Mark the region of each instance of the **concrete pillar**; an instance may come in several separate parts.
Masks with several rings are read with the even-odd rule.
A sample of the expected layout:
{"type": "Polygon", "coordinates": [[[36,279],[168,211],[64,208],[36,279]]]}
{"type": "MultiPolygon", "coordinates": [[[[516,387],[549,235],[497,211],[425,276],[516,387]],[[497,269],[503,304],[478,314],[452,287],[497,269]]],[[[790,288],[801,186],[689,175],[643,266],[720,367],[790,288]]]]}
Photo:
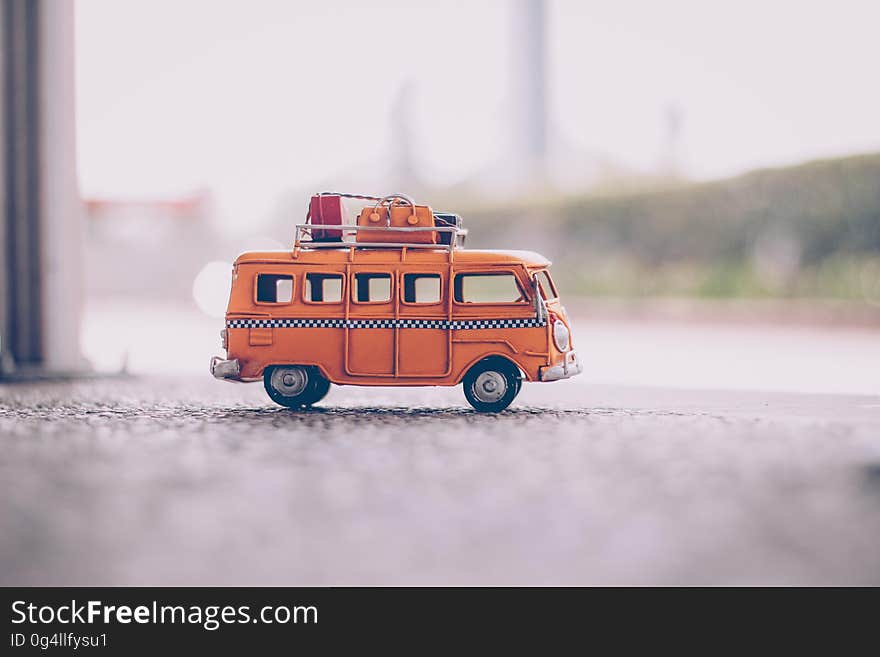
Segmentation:
{"type": "Polygon", "coordinates": [[[83,212],[77,188],[74,109],[74,3],[49,0],[3,0],[0,21],[0,66],[2,73],[2,102],[0,106],[0,191],[3,199],[0,247],[3,256],[0,268],[0,376],[71,372],[83,368],[79,347],[79,328],[82,293],[82,261],[83,212]]]}
{"type": "Polygon", "coordinates": [[[80,321],[83,297],[83,266],[85,214],[79,191],[76,162],[74,1],[41,0],[40,30],[42,35],[40,68],[41,144],[41,224],[43,315],[43,367],[52,372],[78,371],[85,366],[80,351],[80,321]]]}

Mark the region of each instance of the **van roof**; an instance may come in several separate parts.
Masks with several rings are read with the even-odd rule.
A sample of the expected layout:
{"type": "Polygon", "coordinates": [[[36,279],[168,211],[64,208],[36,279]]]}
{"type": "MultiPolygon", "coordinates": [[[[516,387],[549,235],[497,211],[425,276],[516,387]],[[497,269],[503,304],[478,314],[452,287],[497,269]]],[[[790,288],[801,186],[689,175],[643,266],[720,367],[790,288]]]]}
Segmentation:
{"type": "MultiPolygon", "coordinates": [[[[302,249],[294,261],[292,257],[292,250],[256,251],[242,253],[235,259],[235,264],[256,263],[289,264],[293,262],[305,264],[328,264],[349,262],[350,247],[342,247],[338,249],[327,248],[317,249],[302,249]]],[[[454,262],[461,264],[522,264],[528,267],[545,267],[551,264],[549,260],[538,253],[522,250],[482,250],[462,249],[454,251],[454,262]]],[[[400,248],[359,248],[354,263],[400,263],[400,248]]],[[[442,263],[447,261],[449,252],[444,249],[434,249],[415,248],[407,250],[406,263],[442,263]]]]}

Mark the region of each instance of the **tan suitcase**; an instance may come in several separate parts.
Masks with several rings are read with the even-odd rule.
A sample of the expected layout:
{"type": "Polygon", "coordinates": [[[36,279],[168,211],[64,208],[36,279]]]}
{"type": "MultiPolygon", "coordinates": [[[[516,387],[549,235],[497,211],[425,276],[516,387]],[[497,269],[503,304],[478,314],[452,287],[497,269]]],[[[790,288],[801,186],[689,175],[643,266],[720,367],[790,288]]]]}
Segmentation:
{"type": "Polygon", "coordinates": [[[435,227],[434,214],[429,206],[416,205],[410,198],[400,195],[392,195],[384,198],[372,207],[364,207],[358,218],[358,226],[376,228],[376,230],[357,230],[357,242],[376,242],[430,244],[437,244],[437,232],[433,230],[422,230],[404,231],[388,230],[388,228],[419,228],[426,229],[435,227]]]}

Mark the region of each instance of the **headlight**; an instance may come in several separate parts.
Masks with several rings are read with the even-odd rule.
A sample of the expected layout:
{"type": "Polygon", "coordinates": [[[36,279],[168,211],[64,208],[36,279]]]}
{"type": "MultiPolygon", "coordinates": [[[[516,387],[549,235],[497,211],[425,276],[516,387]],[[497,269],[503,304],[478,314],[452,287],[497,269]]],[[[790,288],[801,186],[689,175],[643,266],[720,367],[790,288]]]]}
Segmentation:
{"type": "Polygon", "coordinates": [[[227,350],[228,348],[228,332],[225,328],[220,331],[221,345],[222,349],[227,350]]]}
{"type": "Polygon", "coordinates": [[[563,321],[558,320],[553,323],[553,337],[556,347],[563,352],[568,351],[570,344],[570,333],[568,328],[563,321]]]}

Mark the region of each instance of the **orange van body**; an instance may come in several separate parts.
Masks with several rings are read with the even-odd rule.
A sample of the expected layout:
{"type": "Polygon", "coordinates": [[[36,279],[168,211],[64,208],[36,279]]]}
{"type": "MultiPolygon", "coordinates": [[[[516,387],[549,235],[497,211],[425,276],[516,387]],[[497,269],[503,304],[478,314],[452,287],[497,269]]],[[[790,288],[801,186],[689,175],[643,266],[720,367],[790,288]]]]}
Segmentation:
{"type": "Polygon", "coordinates": [[[521,251],[385,248],[361,248],[340,244],[338,248],[243,253],[234,262],[231,291],[223,337],[226,359],[214,358],[211,370],[218,379],[256,381],[278,366],[303,366],[335,384],[373,386],[451,386],[460,383],[475,364],[494,357],[504,359],[521,372],[518,381],[551,381],[575,375],[582,370],[570,340],[570,324],[547,271],[551,262],[536,253],[521,251]],[[468,285],[486,275],[506,284],[518,298],[470,301],[464,297],[468,285]],[[431,290],[427,300],[414,295],[418,283],[426,281],[431,290]],[[327,280],[334,281],[330,295],[315,290],[327,280]],[[279,297],[273,297],[272,285],[282,281],[285,287],[279,297]],[[378,298],[364,295],[379,280],[378,298]],[[261,291],[268,281],[268,296],[261,291]]]}

